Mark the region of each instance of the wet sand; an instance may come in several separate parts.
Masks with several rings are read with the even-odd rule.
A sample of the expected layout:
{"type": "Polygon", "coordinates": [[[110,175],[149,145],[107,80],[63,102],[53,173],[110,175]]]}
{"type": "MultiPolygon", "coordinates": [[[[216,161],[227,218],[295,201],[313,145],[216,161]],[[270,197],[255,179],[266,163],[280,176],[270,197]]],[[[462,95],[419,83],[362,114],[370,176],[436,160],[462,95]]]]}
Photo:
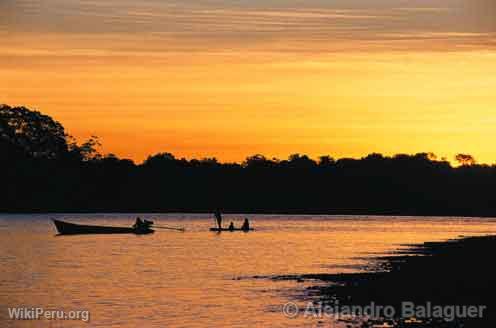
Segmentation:
{"type": "MultiPolygon", "coordinates": [[[[385,306],[394,306],[397,313],[402,313],[405,302],[412,302],[416,305],[448,306],[452,307],[485,306],[482,318],[459,318],[454,321],[424,319],[422,323],[418,322],[407,323],[399,318],[390,322],[391,327],[496,327],[496,267],[493,262],[496,249],[496,236],[464,238],[442,242],[425,243],[421,245],[411,245],[407,250],[398,252],[393,256],[374,259],[375,267],[374,272],[364,273],[324,275],[320,274],[295,277],[280,277],[276,279],[316,279],[330,283],[323,287],[316,287],[318,293],[327,304],[336,304],[336,300],[342,305],[357,305],[366,306],[372,303],[385,306]]],[[[359,327],[370,327],[383,324],[387,327],[383,322],[360,323],[359,327]]]]}

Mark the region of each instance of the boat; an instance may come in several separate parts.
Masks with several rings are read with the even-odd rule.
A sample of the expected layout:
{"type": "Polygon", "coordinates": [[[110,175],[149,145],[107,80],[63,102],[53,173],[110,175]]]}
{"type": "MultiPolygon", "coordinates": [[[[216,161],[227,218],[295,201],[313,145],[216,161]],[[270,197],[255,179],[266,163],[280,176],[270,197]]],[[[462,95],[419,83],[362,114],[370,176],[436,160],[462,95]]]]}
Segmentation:
{"type": "Polygon", "coordinates": [[[213,227],[215,228],[210,228],[210,231],[217,232],[223,232],[223,231],[227,232],[231,232],[240,231],[245,232],[254,231],[254,229],[253,228],[247,229],[236,228],[232,229],[226,228],[217,228],[213,227]]]}
{"type": "Polygon", "coordinates": [[[53,221],[60,235],[92,234],[149,234],[154,232],[154,230],[147,228],[120,227],[101,226],[87,225],[83,225],[71,223],[53,219],[53,221]]]}

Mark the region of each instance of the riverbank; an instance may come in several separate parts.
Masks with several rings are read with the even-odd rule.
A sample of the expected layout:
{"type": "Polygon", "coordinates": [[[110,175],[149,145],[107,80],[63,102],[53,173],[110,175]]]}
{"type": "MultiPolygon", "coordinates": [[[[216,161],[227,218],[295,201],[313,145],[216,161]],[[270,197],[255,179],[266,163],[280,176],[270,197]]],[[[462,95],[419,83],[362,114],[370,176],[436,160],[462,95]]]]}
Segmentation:
{"type": "MultiPolygon", "coordinates": [[[[414,320],[409,323],[399,320],[398,315],[391,323],[391,327],[494,327],[496,323],[496,301],[494,297],[496,290],[496,268],[493,264],[493,255],[496,248],[496,236],[464,238],[442,242],[433,242],[420,245],[412,245],[406,250],[399,252],[393,256],[374,259],[375,269],[369,273],[326,275],[304,275],[296,278],[301,280],[312,279],[328,282],[326,286],[317,288],[317,292],[325,303],[332,304],[366,306],[372,304],[395,307],[395,314],[403,313],[406,302],[425,308],[431,306],[431,312],[419,322],[414,320]],[[482,317],[470,318],[460,310],[462,317],[452,322],[441,320],[430,320],[434,317],[439,318],[438,313],[432,313],[433,306],[439,306],[446,310],[441,316],[446,320],[455,309],[472,306],[476,306],[483,310],[482,317]]],[[[374,323],[360,323],[360,327],[371,327],[374,323]]],[[[291,279],[295,277],[280,277],[276,279],[291,279]]]]}
{"type": "MultiPolygon", "coordinates": [[[[251,208],[240,208],[221,211],[223,215],[266,215],[279,216],[284,215],[297,216],[322,216],[345,217],[356,217],[360,218],[369,217],[386,217],[392,219],[409,217],[428,218],[445,218],[447,217],[469,219],[483,219],[496,218],[496,212],[487,212],[481,213],[473,212],[447,212],[437,211],[425,212],[403,211],[382,211],[356,210],[322,210],[318,211],[288,210],[258,210],[251,208]]],[[[77,215],[84,214],[114,214],[118,213],[127,214],[131,213],[144,215],[149,214],[157,215],[164,214],[195,214],[193,215],[202,214],[213,215],[213,209],[206,209],[176,208],[153,209],[133,209],[117,208],[113,209],[92,208],[88,209],[68,209],[62,210],[52,209],[12,210],[0,209],[0,215],[40,215],[61,214],[68,215],[73,214],[77,215]]]]}

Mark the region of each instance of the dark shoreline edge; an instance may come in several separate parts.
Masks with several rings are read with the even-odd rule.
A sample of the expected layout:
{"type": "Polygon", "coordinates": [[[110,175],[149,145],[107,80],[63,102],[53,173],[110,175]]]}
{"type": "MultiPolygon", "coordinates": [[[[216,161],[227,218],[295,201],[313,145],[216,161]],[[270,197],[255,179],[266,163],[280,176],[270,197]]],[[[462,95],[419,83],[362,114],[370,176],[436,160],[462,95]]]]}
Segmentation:
{"type": "MultiPolygon", "coordinates": [[[[293,280],[302,281],[309,280],[325,282],[324,286],[309,287],[310,292],[326,304],[333,304],[337,299],[340,305],[351,305],[366,306],[372,303],[385,306],[394,306],[399,314],[402,302],[410,302],[420,305],[424,305],[429,302],[434,305],[445,306],[487,306],[481,319],[460,319],[455,323],[432,323],[417,324],[407,327],[485,327],[489,328],[496,327],[496,266],[492,264],[496,246],[496,236],[482,236],[480,237],[469,237],[441,242],[429,242],[419,245],[411,245],[408,249],[399,251],[391,256],[374,258],[375,267],[371,272],[344,274],[309,274],[294,276],[281,276],[271,277],[275,280],[293,280]]],[[[399,324],[393,327],[405,327],[399,324]]],[[[365,325],[360,327],[370,327],[365,325]]]]}
{"type": "MultiPolygon", "coordinates": [[[[222,211],[223,214],[236,215],[299,215],[303,216],[316,215],[341,216],[378,217],[386,217],[393,218],[397,217],[442,218],[464,218],[468,219],[485,218],[496,218],[496,213],[453,213],[449,212],[443,213],[404,212],[374,211],[356,211],[352,210],[348,211],[285,211],[263,211],[245,210],[242,209],[238,210],[228,210],[222,211]]],[[[0,215],[5,214],[34,214],[38,215],[45,214],[132,214],[212,214],[215,210],[207,210],[169,209],[162,210],[158,209],[145,210],[147,209],[140,210],[130,209],[132,210],[120,209],[110,210],[104,209],[100,210],[98,209],[78,210],[68,209],[66,210],[26,210],[18,211],[0,210],[0,215]]]]}

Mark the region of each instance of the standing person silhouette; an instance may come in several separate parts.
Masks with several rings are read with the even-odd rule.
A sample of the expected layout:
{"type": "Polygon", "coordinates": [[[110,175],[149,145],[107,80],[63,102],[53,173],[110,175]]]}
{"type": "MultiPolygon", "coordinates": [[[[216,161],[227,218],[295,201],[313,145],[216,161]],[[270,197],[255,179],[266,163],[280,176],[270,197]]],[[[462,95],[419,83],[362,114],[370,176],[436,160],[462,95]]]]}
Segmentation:
{"type": "Polygon", "coordinates": [[[215,215],[216,220],[219,230],[222,229],[222,217],[221,213],[219,209],[216,210],[214,215],[215,215]]]}

